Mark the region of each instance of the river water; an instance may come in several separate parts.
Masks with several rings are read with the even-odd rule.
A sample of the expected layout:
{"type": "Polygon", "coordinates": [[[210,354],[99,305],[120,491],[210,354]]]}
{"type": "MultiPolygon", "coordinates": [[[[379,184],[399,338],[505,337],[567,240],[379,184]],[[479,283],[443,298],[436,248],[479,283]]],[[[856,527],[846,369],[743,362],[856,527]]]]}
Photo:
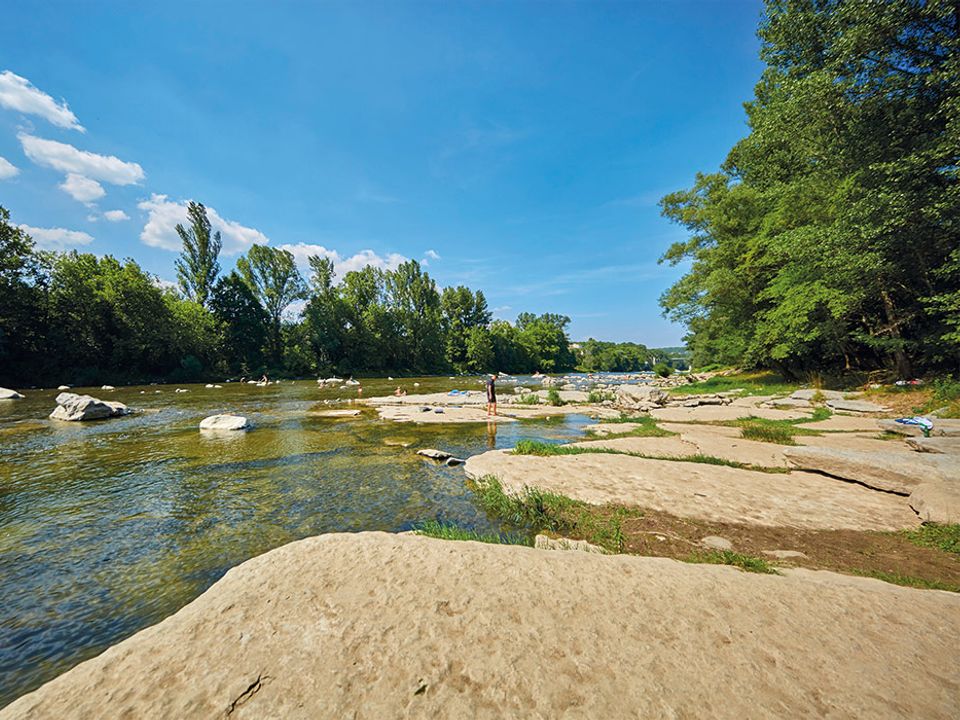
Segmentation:
{"type": "MultiPolygon", "coordinates": [[[[213,390],[200,385],[120,387],[113,391],[80,388],[74,391],[125,403],[144,412],[99,422],[65,423],[48,420],[57,390],[25,390],[26,399],[0,403],[0,707],[85,659],[173,613],[207,589],[233,565],[291,541],[325,532],[375,530],[399,532],[433,518],[488,532],[506,529],[479,509],[460,469],[437,465],[414,454],[417,447],[438,447],[463,457],[493,448],[511,447],[521,438],[560,440],[580,437],[589,418],[579,415],[492,425],[414,426],[381,421],[369,410],[356,419],[310,417],[309,411],[345,406],[357,396],[357,387],[320,389],[314,381],[296,381],[261,387],[231,382],[213,390]],[[211,438],[197,431],[202,417],[224,411],[248,416],[255,428],[249,432],[211,438]]],[[[363,380],[363,396],[389,395],[399,383],[412,393],[482,388],[478,379],[418,378],[399,381],[363,380]]]]}

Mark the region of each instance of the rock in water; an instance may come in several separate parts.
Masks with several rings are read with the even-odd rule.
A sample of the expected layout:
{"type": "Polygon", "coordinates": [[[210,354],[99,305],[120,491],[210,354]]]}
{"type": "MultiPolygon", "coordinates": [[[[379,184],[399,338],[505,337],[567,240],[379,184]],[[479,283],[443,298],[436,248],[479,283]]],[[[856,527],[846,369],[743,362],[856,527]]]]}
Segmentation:
{"type": "Polygon", "coordinates": [[[50,419],[65,421],[83,421],[101,419],[126,415],[131,412],[127,406],[118,402],[104,401],[85,395],[64,392],[55,397],[58,405],[50,415],[50,419]]]}
{"type": "Polygon", "coordinates": [[[246,417],[227,414],[221,414],[208,417],[201,421],[199,428],[202,431],[240,431],[248,429],[250,426],[246,417]]]}
{"type": "Polygon", "coordinates": [[[447,459],[452,457],[452,454],[444,451],[430,448],[426,448],[417,451],[417,454],[434,460],[441,461],[447,460],[447,459]]]}
{"type": "Polygon", "coordinates": [[[4,388],[0,388],[0,400],[19,399],[23,399],[25,396],[13,390],[4,388]]]}

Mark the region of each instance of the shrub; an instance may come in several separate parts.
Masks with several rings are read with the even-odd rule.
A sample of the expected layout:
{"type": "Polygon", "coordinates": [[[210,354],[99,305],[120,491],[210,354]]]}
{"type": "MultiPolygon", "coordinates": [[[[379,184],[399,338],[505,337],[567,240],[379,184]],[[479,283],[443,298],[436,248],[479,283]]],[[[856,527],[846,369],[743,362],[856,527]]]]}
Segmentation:
{"type": "Polygon", "coordinates": [[[660,362],[655,364],[653,368],[653,372],[657,375],[664,378],[670,376],[673,372],[673,368],[665,362],[660,362]]]}
{"type": "Polygon", "coordinates": [[[556,406],[558,407],[564,405],[564,403],[559,394],[556,388],[551,387],[548,391],[547,396],[547,403],[552,406],[556,406]]]}

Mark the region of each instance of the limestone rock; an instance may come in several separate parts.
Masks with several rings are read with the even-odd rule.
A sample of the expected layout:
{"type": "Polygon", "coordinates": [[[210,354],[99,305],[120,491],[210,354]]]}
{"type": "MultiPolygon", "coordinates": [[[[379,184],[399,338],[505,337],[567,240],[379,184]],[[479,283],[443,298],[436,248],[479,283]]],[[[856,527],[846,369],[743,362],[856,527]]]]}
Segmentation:
{"type": "Polygon", "coordinates": [[[361,415],[361,410],[357,409],[329,409],[331,410],[314,411],[310,411],[306,414],[312,417],[333,418],[356,417],[361,415]]]}
{"type": "Polygon", "coordinates": [[[960,523],[960,483],[934,482],[921,483],[909,497],[909,504],[918,514],[923,522],[933,522],[941,524],[953,524],[960,523]]]}
{"type": "Polygon", "coordinates": [[[614,396],[615,406],[630,410],[639,410],[641,405],[651,405],[660,406],[666,403],[669,397],[666,391],[650,385],[621,385],[616,388],[614,396]]]}
{"type": "Polygon", "coordinates": [[[596,505],[612,503],[643,507],[687,518],[752,525],[823,529],[888,530],[918,527],[920,521],[903,498],[821,475],[806,472],[772,473],[683,461],[646,459],[627,455],[595,453],[541,457],[509,454],[501,449],[469,457],[465,466],[466,475],[477,481],[488,475],[499,478],[506,493],[521,494],[525,487],[535,487],[596,505]]]}
{"type": "MultiPolygon", "coordinates": [[[[948,437],[960,437],[960,419],[947,419],[933,418],[934,427],[930,433],[931,437],[947,436],[948,437]]],[[[899,423],[894,420],[880,420],[879,425],[882,430],[888,432],[911,436],[923,436],[923,432],[919,426],[899,423]]]]}
{"type": "Polygon", "coordinates": [[[764,554],[777,559],[790,559],[807,558],[808,556],[803,552],[791,550],[763,550],[764,554]]]}
{"type": "Polygon", "coordinates": [[[206,418],[202,420],[199,427],[201,431],[242,431],[248,429],[250,425],[246,417],[229,414],[218,414],[206,418]]]}
{"type": "Polygon", "coordinates": [[[81,395],[65,392],[61,392],[56,398],[57,406],[49,416],[52,419],[64,421],[84,421],[102,419],[126,415],[131,412],[127,406],[119,402],[103,401],[88,395],[81,395]]]}
{"type": "Polygon", "coordinates": [[[960,636],[960,595],[900,587],[876,580],[801,570],[780,576],[750,574],[727,566],[693,565],[660,558],[545,552],[529,548],[376,533],[324,534],[286,545],[233,568],[200,597],[160,623],[138,633],[0,710],[2,720],[26,718],[250,718],[329,718],[546,717],[707,717],[722,720],[762,717],[955,718],[960,672],[956,659],[956,638],[960,636]]]}
{"type": "Polygon", "coordinates": [[[913,449],[919,452],[954,455],[960,455],[960,436],[956,437],[915,437],[911,436],[906,438],[906,444],[913,449]]]}
{"type": "Polygon", "coordinates": [[[57,389],[61,391],[70,390],[72,386],[66,385],[59,385],[57,389]]]}
{"type": "Polygon", "coordinates": [[[426,457],[433,460],[442,461],[446,460],[452,456],[452,454],[447,452],[431,448],[425,448],[417,451],[418,455],[426,457]]]}
{"type": "Polygon", "coordinates": [[[791,399],[812,401],[816,398],[821,398],[824,400],[842,400],[846,394],[842,392],[827,390],[821,390],[810,388],[795,391],[790,395],[791,399]]]}
{"type": "Polygon", "coordinates": [[[0,388],[0,400],[22,399],[25,397],[21,393],[5,388],[0,388]]]}
{"type": "Polygon", "coordinates": [[[889,411],[889,407],[881,406],[867,401],[839,399],[841,400],[827,400],[826,405],[831,408],[838,411],[876,413],[889,411]]]}
{"type": "Polygon", "coordinates": [[[707,536],[701,539],[700,544],[704,547],[715,550],[722,551],[733,551],[733,545],[731,541],[725,538],[718,536],[707,536]]]}
{"type": "Polygon", "coordinates": [[[801,446],[797,447],[786,447],[783,452],[790,463],[800,469],[809,470],[860,483],[881,490],[907,495],[922,482],[934,480],[960,482],[960,464],[947,456],[896,452],[882,453],[833,448],[801,446]]]}
{"type": "Polygon", "coordinates": [[[111,385],[103,385],[100,389],[110,391],[115,390],[115,387],[111,385]]]}

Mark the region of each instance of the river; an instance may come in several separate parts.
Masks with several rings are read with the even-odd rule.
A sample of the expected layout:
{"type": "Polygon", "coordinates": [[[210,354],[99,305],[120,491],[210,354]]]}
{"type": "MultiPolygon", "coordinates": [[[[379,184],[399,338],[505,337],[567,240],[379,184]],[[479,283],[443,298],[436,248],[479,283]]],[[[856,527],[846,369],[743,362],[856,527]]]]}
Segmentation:
{"type": "MultiPolygon", "coordinates": [[[[145,627],[164,619],[203,592],[233,565],[291,541],[326,532],[376,530],[399,532],[433,518],[488,532],[505,529],[478,509],[461,469],[434,464],[414,454],[417,447],[438,447],[464,457],[496,447],[511,447],[521,438],[560,440],[582,436],[588,418],[578,415],[497,425],[415,426],[380,421],[372,410],[355,419],[310,417],[309,411],[342,406],[357,397],[357,387],[320,388],[314,381],[295,381],[265,387],[225,382],[220,389],[194,385],[160,385],[76,390],[143,410],[131,416],[96,422],[66,423],[48,420],[57,390],[23,390],[27,399],[0,403],[0,707],[145,627]],[[223,411],[247,416],[255,427],[247,433],[210,437],[197,431],[202,418],[223,411]]],[[[388,395],[399,383],[412,393],[482,388],[477,378],[410,378],[402,380],[363,380],[363,396],[388,395]]]]}

